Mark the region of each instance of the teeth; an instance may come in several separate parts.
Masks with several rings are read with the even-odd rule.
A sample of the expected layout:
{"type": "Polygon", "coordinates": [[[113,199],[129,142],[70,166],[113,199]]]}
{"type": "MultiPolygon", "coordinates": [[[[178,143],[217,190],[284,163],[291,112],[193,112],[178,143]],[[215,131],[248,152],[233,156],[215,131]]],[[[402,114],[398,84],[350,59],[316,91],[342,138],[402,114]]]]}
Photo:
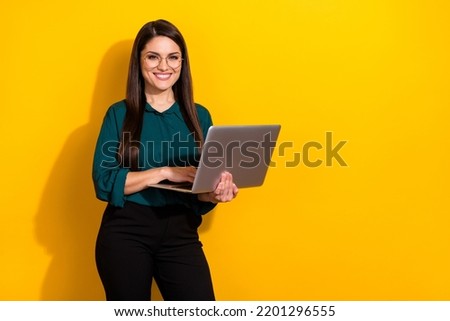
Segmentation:
{"type": "Polygon", "coordinates": [[[170,76],[170,74],[154,74],[158,79],[165,80],[169,78],[170,76]]]}

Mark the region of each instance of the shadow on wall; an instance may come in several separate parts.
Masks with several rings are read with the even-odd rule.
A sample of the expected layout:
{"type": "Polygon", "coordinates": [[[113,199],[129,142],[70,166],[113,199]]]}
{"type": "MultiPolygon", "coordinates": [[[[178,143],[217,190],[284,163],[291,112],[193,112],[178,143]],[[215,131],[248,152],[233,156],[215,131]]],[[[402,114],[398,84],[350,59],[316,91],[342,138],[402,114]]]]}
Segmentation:
{"type": "Polygon", "coordinates": [[[93,152],[100,127],[107,108],[114,102],[124,98],[129,56],[132,45],[132,40],[126,40],[113,45],[106,53],[99,67],[97,79],[94,90],[89,123],[77,129],[70,135],[53,167],[44,190],[41,202],[36,216],[35,227],[37,239],[48,251],[52,258],[42,285],[41,300],[104,300],[104,293],[96,270],[94,254],[96,236],[104,208],[106,203],[99,201],[95,197],[91,175],[93,152]]]}

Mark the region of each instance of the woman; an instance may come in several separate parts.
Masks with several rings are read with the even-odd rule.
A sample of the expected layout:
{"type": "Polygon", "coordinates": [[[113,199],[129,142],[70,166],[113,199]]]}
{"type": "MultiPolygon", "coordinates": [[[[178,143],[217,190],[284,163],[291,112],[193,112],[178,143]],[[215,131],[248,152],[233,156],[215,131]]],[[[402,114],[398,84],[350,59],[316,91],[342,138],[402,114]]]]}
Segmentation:
{"type": "Polygon", "coordinates": [[[203,215],[210,211],[217,203],[230,201],[239,193],[229,173],[224,172],[214,192],[196,195],[158,189],[149,186],[164,180],[176,182],[193,182],[196,172],[195,168],[206,132],[212,123],[209,112],[203,107],[194,103],[188,55],[183,37],[175,26],[164,20],[156,20],[143,26],[135,39],[130,60],[126,94],[126,99],[111,106],[105,116],[94,155],[93,177],[97,198],[108,202],[102,221],[96,244],[96,263],[105,291],[107,300],[149,300],[151,296],[151,282],[154,277],[165,300],[215,300],[209,269],[197,231],[203,215]]]}

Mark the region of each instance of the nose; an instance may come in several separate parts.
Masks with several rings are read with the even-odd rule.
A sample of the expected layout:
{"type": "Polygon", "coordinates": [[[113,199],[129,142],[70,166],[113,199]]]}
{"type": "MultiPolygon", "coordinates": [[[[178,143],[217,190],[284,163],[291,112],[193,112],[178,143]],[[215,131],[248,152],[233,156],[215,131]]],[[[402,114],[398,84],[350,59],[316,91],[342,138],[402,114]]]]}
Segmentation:
{"type": "Polygon", "coordinates": [[[167,59],[163,58],[162,58],[159,63],[158,65],[158,69],[164,71],[169,69],[167,68],[169,68],[167,63],[167,59]]]}

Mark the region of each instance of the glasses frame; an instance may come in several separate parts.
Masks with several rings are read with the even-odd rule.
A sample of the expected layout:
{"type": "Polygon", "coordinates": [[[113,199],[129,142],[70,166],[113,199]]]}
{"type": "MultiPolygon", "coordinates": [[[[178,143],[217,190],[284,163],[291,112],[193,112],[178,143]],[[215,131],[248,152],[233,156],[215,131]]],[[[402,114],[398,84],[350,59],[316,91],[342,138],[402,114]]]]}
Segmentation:
{"type": "Polygon", "coordinates": [[[144,65],[152,69],[156,68],[160,66],[163,60],[165,60],[166,65],[170,68],[174,70],[180,67],[181,66],[184,59],[181,54],[175,53],[177,54],[171,54],[165,57],[163,57],[156,53],[147,53],[142,57],[144,65]],[[175,56],[179,58],[179,65],[175,67],[172,67],[169,62],[168,58],[173,57],[175,56]],[[152,64],[150,59],[148,59],[149,56],[153,56],[157,58],[158,62],[157,64],[152,64]]]}

